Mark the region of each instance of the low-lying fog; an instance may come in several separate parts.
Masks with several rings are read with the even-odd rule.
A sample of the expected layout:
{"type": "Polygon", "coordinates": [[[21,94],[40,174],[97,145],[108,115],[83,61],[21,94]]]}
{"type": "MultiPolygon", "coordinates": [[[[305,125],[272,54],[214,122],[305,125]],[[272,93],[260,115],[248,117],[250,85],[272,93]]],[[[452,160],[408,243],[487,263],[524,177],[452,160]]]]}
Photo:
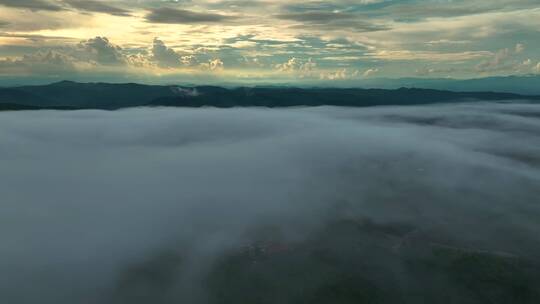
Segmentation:
{"type": "Polygon", "coordinates": [[[178,284],[179,291],[194,299],[205,291],[198,282],[219,255],[244,245],[259,227],[277,227],[285,241],[294,242],[307,238],[324,224],[339,217],[370,219],[377,223],[402,223],[414,226],[428,239],[446,244],[537,259],[540,253],[540,105],[521,103],[479,103],[471,104],[404,107],[346,108],[331,107],[280,109],[239,108],[233,109],[212,109],[141,108],[117,111],[33,111],[0,113],[0,303],[106,303],[120,278],[129,268],[162,251],[181,251],[188,261],[178,284]]]}

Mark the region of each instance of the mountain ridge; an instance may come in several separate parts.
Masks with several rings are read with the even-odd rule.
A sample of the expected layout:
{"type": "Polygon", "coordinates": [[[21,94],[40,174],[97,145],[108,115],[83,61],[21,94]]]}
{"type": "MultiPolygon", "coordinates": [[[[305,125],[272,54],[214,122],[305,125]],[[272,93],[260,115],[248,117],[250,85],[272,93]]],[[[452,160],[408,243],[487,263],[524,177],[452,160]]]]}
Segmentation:
{"type": "Polygon", "coordinates": [[[521,100],[540,101],[540,96],[488,91],[480,92],[461,92],[445,90],[418,88],[378,89],[314,87],[309,88],[289,87],[243,87],[229,88],[209,85],[203,86],[149,85],[133,83],[112,84],[108,83],[80,83],[67,80],[45,85],[0,88],[0,109],[53,109],[99,109],[112,110],[124,108],[145,106],[196,107],[266,107],[317,106],[340,106],[361,107],[383,105],[407,105],[471,101],[498,101],[521,100]]]}

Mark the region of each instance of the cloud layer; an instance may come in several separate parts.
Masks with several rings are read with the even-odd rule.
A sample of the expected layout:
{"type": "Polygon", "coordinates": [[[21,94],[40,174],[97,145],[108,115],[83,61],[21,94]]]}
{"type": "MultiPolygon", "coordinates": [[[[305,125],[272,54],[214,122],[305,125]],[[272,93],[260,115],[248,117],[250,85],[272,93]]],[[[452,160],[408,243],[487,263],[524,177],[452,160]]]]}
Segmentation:
{"type": "Polygon", "coordinates": [[[201,286],[197,283],[217,257],[244,244],[248,235],[262,226],[278,227],[287,241],[297,241],[311,237],[321,225],[341,217],[366,218],[378,223],[399,223],[416,227],[418,237],[475,250],[499,251],[534,260],[540,255],[538,233],[540,162],[540,106],[533,104],[462,104],[454,105],[357,109],[325,107],[304,109],[135,109],[119,111],[27,112],[0,113],[0,190],[2,197],[0,204],[0,267],[4,274],[0,280],[1,299],[8,303],[107,303],[121,276],[132,267],[163,251],[180,251],[190,262],[190,268],[182,270],[176,300],[196,302],[192,297],[201,286]],[[333,212],[339,207],[345,209],[340,213],[333,212]]]}
{"type": "Polygon", "coordinates": [[[180,24],[207,23],[217,23],[222,22],[230,18],[223,15],[211,13],[205,13],[189,11],[189,10],[169,8],[159,8],[154,10],[146,16],[146,20],[150,22],[157,23],[180,24]]]}

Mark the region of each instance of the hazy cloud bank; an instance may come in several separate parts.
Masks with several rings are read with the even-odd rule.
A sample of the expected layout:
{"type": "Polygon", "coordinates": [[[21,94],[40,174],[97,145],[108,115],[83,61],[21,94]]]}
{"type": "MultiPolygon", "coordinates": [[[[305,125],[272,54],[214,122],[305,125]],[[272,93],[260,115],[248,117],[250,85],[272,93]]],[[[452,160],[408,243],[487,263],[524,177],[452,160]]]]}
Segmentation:
{"type": "Polygon", "coordinates": [[[284,231],[284,238],[292,241],[305,238],[327,221],[339,216],[367,218],[380,223],[404,223],[414,226],[426,237],[463,247],[504,252],[535,259],[540,253],[539,231],[540,131],[540,106],[531,104],[454,105],[358,109],[326,107],[305,109],[135,109],[111,112],[99,111],[56,112],[52,111],[0,113],[0,194],[0,268],[4,272],[0,281],[1,302],[11,303],[106,303],[119,278],[130,266],[164,250],[181,250],[191,265],[177,287],[185,293],[180,299],[190,299],[196,280],[202,276],[216,256],[245,242],[248,233],[268,224],[284,231]],[[334,213],[337,204],[347,209],[342,213],[334,213]]]}

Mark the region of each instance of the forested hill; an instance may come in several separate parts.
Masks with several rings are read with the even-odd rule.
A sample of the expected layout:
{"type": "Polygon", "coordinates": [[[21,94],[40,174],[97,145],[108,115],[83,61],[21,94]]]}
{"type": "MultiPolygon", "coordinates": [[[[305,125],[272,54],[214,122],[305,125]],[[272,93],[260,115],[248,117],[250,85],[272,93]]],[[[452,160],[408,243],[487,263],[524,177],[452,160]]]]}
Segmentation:
{"type": "Polygon", "coordinates": [[[314,106],[328,105],[360,107],[382,105],[406,105],[470,101],[500,101],[523,100],[540,101],[540,96],[530,96],[508,93],[484,92],[460,92],[413,88],[402,88],[394,90],[381,89],[331,88],[248,87],[226,88],[210,86],[183,87],[134,84],[80,83],[63,81],[54,84],[38,86],[25,86],[6,88],[0,88],[0,110],[51,109],[115,109],[144,106],[199,107],[207,106],[214,107],[249,107],[254,106],[267,107],[314,106]]]}

